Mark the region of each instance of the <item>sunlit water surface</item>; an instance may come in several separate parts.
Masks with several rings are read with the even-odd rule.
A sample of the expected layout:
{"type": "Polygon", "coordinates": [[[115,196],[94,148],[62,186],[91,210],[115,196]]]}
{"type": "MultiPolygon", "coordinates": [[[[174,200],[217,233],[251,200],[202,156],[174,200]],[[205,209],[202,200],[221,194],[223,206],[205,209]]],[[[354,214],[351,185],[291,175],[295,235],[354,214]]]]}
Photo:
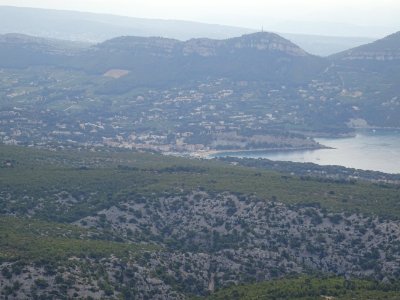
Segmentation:
{"type": "Polygon", "coordinates": [[[400,173],[400,130],[365,130],[357,132],[354,137],[344,138],[325,138],[317,139],[318,142],[333,149],[304,150],[288,151],[249,151],[219,153],[214,156],[228,156],[252,158],[265,158],[276,161],[310,162],[322,165],[338,165],[353,168],[380,171],[388,173],[400,173]]]}

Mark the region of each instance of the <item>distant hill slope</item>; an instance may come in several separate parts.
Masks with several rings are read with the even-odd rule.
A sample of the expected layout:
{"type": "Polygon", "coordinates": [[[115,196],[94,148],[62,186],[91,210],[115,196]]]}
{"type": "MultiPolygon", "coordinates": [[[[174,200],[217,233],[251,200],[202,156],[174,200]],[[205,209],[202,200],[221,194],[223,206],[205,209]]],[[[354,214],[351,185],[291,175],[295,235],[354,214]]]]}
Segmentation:
{"type": "Polygon", "coordinates": [[[105,72],[109,69],[127,69],[133,72],[123,80],[132,79],[147,81],[146,77],[152,81],[157,80],[161,82],[167,80],[180,81],[190,79],[202,79],[210,77],[225,77],[240,80],[253,80],[284,81],[288,83],[307,80],[325,66],[324,60],[318,57],[309,54],[291,42],[275,34],[269,33],[256,33],[226,40],[194,39],[184,42],[169,39],[153,38],[121,37],[100,44],[92,48],[82,57],[83,61],[79,62],[87,71],[105,72]]]}
{"type": "Polygon", "coordinates": [[[359,109],[359,118],[368,120],[369,124],[384,124],[388,127],[399,127],[398,123],[400,111],[399,98],[400,88],[399,84],[400,80],[400,31],[384,38],[371,43],[348,50],[329,57],[333,64],[330,70],[336,73],[340,79],[341,84],[343,88],[342,95],[346,97],[346,101],[353,101],[357,99],[357,109],[359,109]]]}
{"type": "Polygon", "coordinates": [[[114,69],[120,69],[129,71],[128,75],[115,81],[114,85],[156,85],[168,83],[186,82],[190,80],[197,80],[224,77],[239,80],[271,81],[278,82],[283,81],[288,84],[307,81],[325,68],[326,64],[324,59],[309,54],[294,44],[276,34],[263,32],[225,40],[193,39],[186,42],[171,39],[159,38],[129,37],[119,37],[91,47],[78,49],[71,46],[60,48],[61,42],[52,41],[20,35],[5,35],[0,37],[0,67],[26,67],[30,65],[50,65],[67,68],[80,69],[93,74],[102,74],[114,69]]]}
{"type": "Polygon", "coordinates": [[[376,61],[400,60],[400,31],[368,44],[357,47],[332,56],[334,58],[344,60],[378,60],[376,61]]]}
{"type": "MultiPolygon", "coordinates": [[[[0,6],[0,34],[13,33],[18,33],[49,38],[55,38],[96,43],[124,35],[149,37],[157,36],[182,40],[188,40],[194,38],[202,38],[225,39],[245,34],[254,33],[256,29],[236,27],[185,21],[148,19],[81,12],[2,6],[0,6]]],[[[307,51],[316,55],[325,56],[358,46],[372,41],[372,38],[357,38],[308,35],[280,33],[281,35],[299,45],[307,51]]]]}
{"type": "MultiPolygon", "coordinates": [[[[218,121],[229,122],[231,130],[251,126],[256,130],[269,128],[273,125],[282,128],[288,124],[300,130],[306,129],[334,131],[338,128],[344,131],[353,126],[399,127],[399,91],[400,65],[397,56],[398,33],[377,42],[326,58],[311,55],[295,44],[274,33],[261,32],[223,40],[207,39],[194,39],[184,42],[174,39],[124,36],[116,38],[91,46],[14,34],[0,36],[0,68],[10,69],[14,68],[27,70],[5,70],[2,89],[9,108],[14,108],[15,97],[20,97],[25,104],[30,102],[35,94],[39,105],[49,106],[51,101],[47,102],[38,99],[54,99],[50,107],[72,113],[71,108],[75,108],[77,113],[87,110],[96,119],[108,112],[109,98],[116,99],[124,94],[123,99],[114,105],[115,111],[125,114],[128,107],[138,112],[136,100],[128,102],[129,97],[133,95],[134,99],[143,99],[143,88],[155,90],[160,93],[170,89],[188,90],[190,100],[194,99],[191,90],[195,91],[214,109],[220,91],[229,90],[226,106],[219,108],[220,115],[218,121]],[[239,112],[247,114],[258,123],[241,123],[234,118],[239,112]],[[25,69],[33,66],[46,66],[46,68],[25,69]],[[56,81],[52,79],[55,73],[61,78],[56,81]],[[80,99],[78,103],[70,103],[71,99],[80,99]],[[272,116],[270,120],[265,120],[265,115],[272,116]],[[100,97],[98,102],[88,100],[100,97]],[[217,84],[222,77],[225,83],[217,84]],[[16,78],[28,77],[22,81],[16,78]]],[[[185,110],[190,111],[197,108],[195,102],[188,101],[164,116],[171,127],[181,123],[177,120],[185,110]]],[[[152,114],[157,99],[163,98],[149,93],[149,98],[153,100],[138,109],[152,114]]],[[[204,119],[193,121],[197,116],[189,115],[182,128],[204,119]]],[[[209,143],[197,139],[196,143],[209,143]]],[[[207,121],[215,122],[212,116],[207,121]]]]}
{"type": "Polygon", "coordinates": [[[378,72],[386,76],[395,77],[397,78],[392,78],[398,81],[400,75],[400,31],[384,38],[371,43],[354,48],[337,54],[330,57],[338,64],[357,68],[362,72],[367,71],[378,72]]]}
{"type": "Polygon", "coordinates": [[[7,68],[25,68],[30,66],[43,65],[53,66],[58,65],[68,57],[78,54],[81,50],[88,46],[87,44],[75,42],[41,38],[20,34],[6,34],[4,35],[0,35],[0,66],[7,68]]]}

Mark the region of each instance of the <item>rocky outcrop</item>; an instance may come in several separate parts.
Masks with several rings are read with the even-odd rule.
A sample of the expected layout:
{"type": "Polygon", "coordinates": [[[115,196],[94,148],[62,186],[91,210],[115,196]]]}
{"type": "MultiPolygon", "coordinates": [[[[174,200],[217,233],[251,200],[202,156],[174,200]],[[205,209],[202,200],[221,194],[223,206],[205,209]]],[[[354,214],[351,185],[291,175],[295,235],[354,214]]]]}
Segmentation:
{"type": "Polygon", "coordinates": [[[151,55],[160,56],[169,54],[178,56],[182,55],[186,56],[194,54],[205,57],[214,56],[225,52],[230,53],[246,49],[250,49],[267,52],[274,51],[282,53],[291,56],[307,56],[309,54],[296,45],[276,34],[264,32],[259,33],[244,35],[240,37],[223,40],[216,40],[204,38],[197,39],[193,39],[183,42],[176,40],[158,37],[144,38],[146,37],[121,37],[110,40],[98,45],[93,49],[108,49],[111,53],[121,51],[131,51],[135,52],[141,50],[146,50],[151,55]]]}
{"type": "MultiPolygon", "coordinates": [[[[112,206],[74,223],[80,226],[109,233],[125,242],[147,244],[149,248],[122,258],[112,255],[107,257],[89,256],[70,257],[66,260],[26,262],[3,261],[0,265],[0,289],[6,299],[22,299],[53,296],[84,297],[115,299],[183,299],[195,295],[205,295],[219,288],[251,281],[263,281],[295,274],[307,274],[317,272],[353,277],[369,277],[386,281],[398,278],[400,271],[400,222],[356,214],[336,213],[328,212],[317,204],[289,206],[278,202],[277,196],[271,195],[269,200],[227,192],[221,193],[209,193],[202,191],[187,193],[167,194],[150,197],[131,195],[112,206]]],[[[64,194],[58,197],[68,200],[68,195],[64,194]]]]}
{"type": "Polygon", "coordinates": [[[213,195],[203,192],[194,192],[190,195],[164,197],[147,202],[140,199],[124,202],[75,223],[89,228],[103,227],[111,229],[115,233],[136,242],[144,239],[170,249],[153,255],[147,267],[151,269],[162,269],[177,282],[191,278],[193,284],[187,288],[192,293],[204,293],[210,285],[210,279],[217,288],[232,283],[242,282],[251,277],[255,280],[266,280],[291,273],[303,273],[312,270],[351,276],[373,276],[377,279],[385,277],[391,278],[400,273],[399,254],[396,249],[400,243],[400,223],[396,221],[383,220],[356,214],[328,213],[317,205],[291,207],[277,202],[273,202],[227,193],[213,195]]]}

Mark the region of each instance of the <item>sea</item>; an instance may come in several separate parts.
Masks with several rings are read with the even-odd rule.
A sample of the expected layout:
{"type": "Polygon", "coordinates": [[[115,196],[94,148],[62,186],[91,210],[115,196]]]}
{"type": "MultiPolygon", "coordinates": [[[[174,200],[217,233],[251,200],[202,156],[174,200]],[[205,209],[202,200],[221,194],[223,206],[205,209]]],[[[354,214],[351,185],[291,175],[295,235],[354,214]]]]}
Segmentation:
{"type": "Polygon", "coordinates": [[[356,131],[355,135],[351,137],[341,138],[320,138],[315,140],[323,145],[332,148],[330,149],[302,150],[246,151],[230,152],[221,152],[212,156],[216,157],[222,157],[226,156],[252,158],[264,158],[277,161],[309,162],[321,165],[337,165],[352,168],[385,172],[385,173],[400,174],[400,129],[365,129],[356,131]]]}

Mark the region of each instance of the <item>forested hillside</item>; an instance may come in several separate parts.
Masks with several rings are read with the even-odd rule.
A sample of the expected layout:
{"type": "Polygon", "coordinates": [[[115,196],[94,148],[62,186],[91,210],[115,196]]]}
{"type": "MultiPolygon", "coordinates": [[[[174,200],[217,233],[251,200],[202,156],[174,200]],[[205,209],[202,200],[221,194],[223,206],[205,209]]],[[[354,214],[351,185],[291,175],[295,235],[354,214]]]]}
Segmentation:
{"type": "MultiPolygon", "coordinates": [[[[1,205],[0,228],[1,290],[3,296],[12,299],[39,297],[130,298],[182,299],[194,296],[212,295],[215,290],[238,284],[251,283],[297,275],[338,275],[339,279],[320,280],[310,286],[306,296],[333,295],[360,297],[364,295],[396,295],[400,268],[399,261],[399,185],[312,179],[258,169],[230,165],[222,162],[169,157],[156,154],[125,151],[106,148],[54,151],[5,146],[0,146],[0,199],[1,205]],[[332,283],[343,278],[364,278],[373,281],[349,281],[358,288],[338,287],[332,283]],[[375,285],[371,282],[385,282],[385,286],[375,285]]],[[[268,284],[259,286],[252,286],[218,292],[215,297],[232,293],[239,299],[246,289],[254,290],[254,295],[270,288],[268,284]]]]}

